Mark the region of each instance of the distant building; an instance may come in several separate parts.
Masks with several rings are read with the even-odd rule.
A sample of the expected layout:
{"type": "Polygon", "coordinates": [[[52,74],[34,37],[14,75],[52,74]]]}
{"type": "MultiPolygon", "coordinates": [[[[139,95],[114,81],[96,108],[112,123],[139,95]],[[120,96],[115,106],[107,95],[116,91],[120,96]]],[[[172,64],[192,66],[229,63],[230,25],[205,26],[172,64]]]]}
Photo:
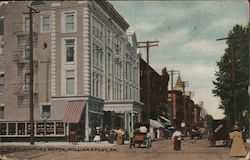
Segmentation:
{"type": "Polygon", "coordinates": [[[144,105],[142,109],[142,121],[147,121],[148,111],[150,115],[149,114],[150,119],[152,119],[156,120],[161,116],[166,116],[167,112],[167,107],[168,87],[169,76],[166,69],[167,68],[163,68],[162,73],[162,75],[160,75],[152,68],[141,58],[140,61],[140,80],[141,92],[140,94],[141,98],[140,98],[144,105]],[[147,77],[149,73],[149,79],[150,83],[148,88],[147,77]],[[149,105],[148,102],[148,97],[149,99],[149,105]],[[148,91],[149,93],[149,98],[148,95],[148,91]],[[149,72],[148,70],[149,67],[149,72]]]}
{"type": "Polygon", "coordinates": [[[135,33],[127,32],[129,25],[108,1],[28,1],[24,2],[16,1],[1,6],[0,11],[0,134],[1,140],[28,138],[30,133],[29,114],[29,86],[30,82],[29,61],[30,54],[29,35],[29,19],[28,15],[23,13],[28,11],[27,6],[30,2],[33,8],[40,10],[33,16],[34,26],[34,101],[35,138],[42,138],[46,128],[46,133],[48,138],[65,139],[72,130],[76,130],[81,140],[89,141],[89,134],[91,129],[106,124],[111,125],[108,127],[121,127],[128,130],[132,130],[133,124],[140,119],[141,108],[142,104],[140,101],[140,78],[139,74],[140,68],[140,60],[136,52],[137,46],[137,42],[135,33]],[[46,126],[44,123],[46,119],[46,126]]]}

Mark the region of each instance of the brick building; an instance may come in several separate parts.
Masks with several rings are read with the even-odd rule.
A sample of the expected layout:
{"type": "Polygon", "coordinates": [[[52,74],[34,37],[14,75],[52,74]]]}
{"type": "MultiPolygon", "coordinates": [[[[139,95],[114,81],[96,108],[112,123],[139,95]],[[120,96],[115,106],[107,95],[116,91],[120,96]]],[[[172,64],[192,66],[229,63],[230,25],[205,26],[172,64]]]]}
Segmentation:
{"type": "Polygon", "coordinates": [[[152,68],[141,58],[140,61],[140,82],[141,90],[140,97],[141,95],[141,100],[144,104],[144,105],[142,109],[142,121],[147,121],[148,110],[150,114],[150,119],[152,119],[157,120],[161,115],[166,116],[167,110],[167,106],[168,86],[169,76],[165,67],[162,71],[162,75],[160,75],[152,68]],[[149,81],[150,81],[149,85],[149,89],[148,91],[147,79],[148,74],[149,73],[149,81]],[[149,92],[149,106],[148,103],[148,93],[149,92]],[[149,68],[149,72],[148,72],[148,68],[149,68]],[[149,107],[149,108],[146,107],[150,106],[149,107]]]}
{"type": "MultiPolygon", "coordinates": [[[[48,138],[65,139],[71,130],[77,130],[81,140],[89,141],[89,130],[104,124],[104,112],[112,112],[112,117],[120,117],[116,127],[122,127],[131,131],[133,123],[140,120],[140,116],[142,103],[140,101],[140,87],[139,82],[140,60],[137,54],[137,42],[135,33],[127,32],[129,25],[108,1],[24,1],[26,2],[16,1],[0,6],[0,124],[0,134],[1,140],[13,138],[28,138],[30,133],[29,114],[29,59],[30,55],[29,38],[29,19],[28,15],[23,13],[28,11],[27,5],[31,5],[35,9],[41,11],[33,15],[34,45],[34,105],[35,135],[36,139],[41,138],[46,133],[48,138]]],[[[110,127],[115,127],[115,123],[112,123],[110,127]]]]}

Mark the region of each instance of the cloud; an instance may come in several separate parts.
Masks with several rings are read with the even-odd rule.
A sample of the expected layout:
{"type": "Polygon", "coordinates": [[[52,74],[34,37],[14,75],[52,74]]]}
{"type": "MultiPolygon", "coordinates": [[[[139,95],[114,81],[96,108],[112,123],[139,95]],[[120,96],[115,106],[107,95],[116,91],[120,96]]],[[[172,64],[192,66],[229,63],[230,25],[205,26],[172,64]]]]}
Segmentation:
{"type": "Polygon", "coordinates": [[[247,18],[249,17],[245,16],[247,17],[241,17],[240,19],[232,18],[226,18],[215,21],[209,26],[208,26],[206,30],[209,30],[207,31],[217,29],[232,28],[235,24],[239,24],[246,25],[247,23],[247,18]]]}
{"type": "Polygon", "coordinates": [[[161,37],[159,39],[160,43],[164,45],[170,45],[168,44],[173,43],[177,41],[178,39],[178,41],[182,38],[186,36],[189,32],[190,31],[186,28],[181,28],[181,29],[173,31],[173,32],[166,33],[161,37]]]}
{"type": "Polygon", "coordinates": [[[197,56],[201,56],[209,54],[210,55],[219,55],[223,54],[225,47],[226,49],[226,44],[224,43],[220,43],[215,40],[210,40],[202,39],[204,40],[200,40],[190,41],[184,44],[181,48],[184,53],[190,55],[197,56]]]}
{"type": "Polygon", "coordinates": [[[160,23],[156,24],[157,23],[152,23],[148,21],[140,21],[136,23],[132,23],[135,25],[131,26],[130,25],[130,30],[144,32],[149,32],[156,28],[160,25],[160,23]]]}

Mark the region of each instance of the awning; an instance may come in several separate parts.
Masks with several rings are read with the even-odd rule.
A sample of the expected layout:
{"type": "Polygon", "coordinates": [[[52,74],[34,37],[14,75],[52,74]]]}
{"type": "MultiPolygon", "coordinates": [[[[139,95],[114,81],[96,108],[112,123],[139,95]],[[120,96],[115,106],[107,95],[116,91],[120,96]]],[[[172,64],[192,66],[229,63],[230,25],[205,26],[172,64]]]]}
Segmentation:
{"type": "Polygon", "coordinates": [[[172,122],[168,119],[162,116],[159,116],[160,118],[169,123],[170,123],[172,122]]]}
{"type": "Polygon", "coordinates": [[[64,122],[69,123],[79,123],[80,120],[85,107],[86,103],[85,101],[69,101],[66,108],[63,119],[64,122]]]}
{"type": "Polygon", "coordinates": [[[164,126],[159,122],[155,120],[150,119],[150,126],[154,128],[164,128],[164,126]]]}

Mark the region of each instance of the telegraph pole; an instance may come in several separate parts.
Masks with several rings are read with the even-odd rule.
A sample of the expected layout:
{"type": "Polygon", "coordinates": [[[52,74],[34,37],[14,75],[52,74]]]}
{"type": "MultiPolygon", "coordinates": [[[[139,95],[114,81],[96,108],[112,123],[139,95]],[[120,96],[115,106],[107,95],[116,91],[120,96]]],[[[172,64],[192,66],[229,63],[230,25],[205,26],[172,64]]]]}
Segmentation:
{"type": "Polygon", "coordinates": [[[183,107],[184,115],[184,122],[187,123],[186,110],[186,101],[185,103],[186,100],[185,95],[186,97],[185,92],[185,88],[188,87],[188,81],[184,81],[182,82],[183,84],[183,105],[184,109],[183,107]]]}
{"type": "Polygon", "coordinates": [[[173,81],[173,77],[175,73],[180,73],[180,71],[178,70],[170,70],[171,76],[171,95],[172,109],[172,117],[171,115],[172,119],[172,122],[175,123],[174,121],[176,121],[176,107],[174,105],[174,96],[173,81]]]}
{"type": "Polygon", "coordinates": [[[150,73],[149,58],[149,48],[154,46],[158,46],[159,45],[155,43],[159,43],[159,41],[145,41],[143,42],[138,42],[138,44],[142,44],[144,44],[140,46],[140,45],[137,47],[140,48],[146,48],[147,60],[147,121],[149,124],[150,120],[150,73]]]}
{"type": "Polygon", "coordinates": [[[30,63],[29,61],[30,69],[30,83],[29,87],[30,105],[30,130],[31,128],[30,137],[30,144],[33,145],[34,145],[34,112],[33,95],[33,84],[34,79],[33,62],[33,15],[34,13],[38,13],[40,12],[34,9],[30,6],[27,6],[28,9],[29,7],[29,12],[23,14],[28,14],[29,16],[30,23],[29,24],[29,36],[30,54],[30,63]]]}

